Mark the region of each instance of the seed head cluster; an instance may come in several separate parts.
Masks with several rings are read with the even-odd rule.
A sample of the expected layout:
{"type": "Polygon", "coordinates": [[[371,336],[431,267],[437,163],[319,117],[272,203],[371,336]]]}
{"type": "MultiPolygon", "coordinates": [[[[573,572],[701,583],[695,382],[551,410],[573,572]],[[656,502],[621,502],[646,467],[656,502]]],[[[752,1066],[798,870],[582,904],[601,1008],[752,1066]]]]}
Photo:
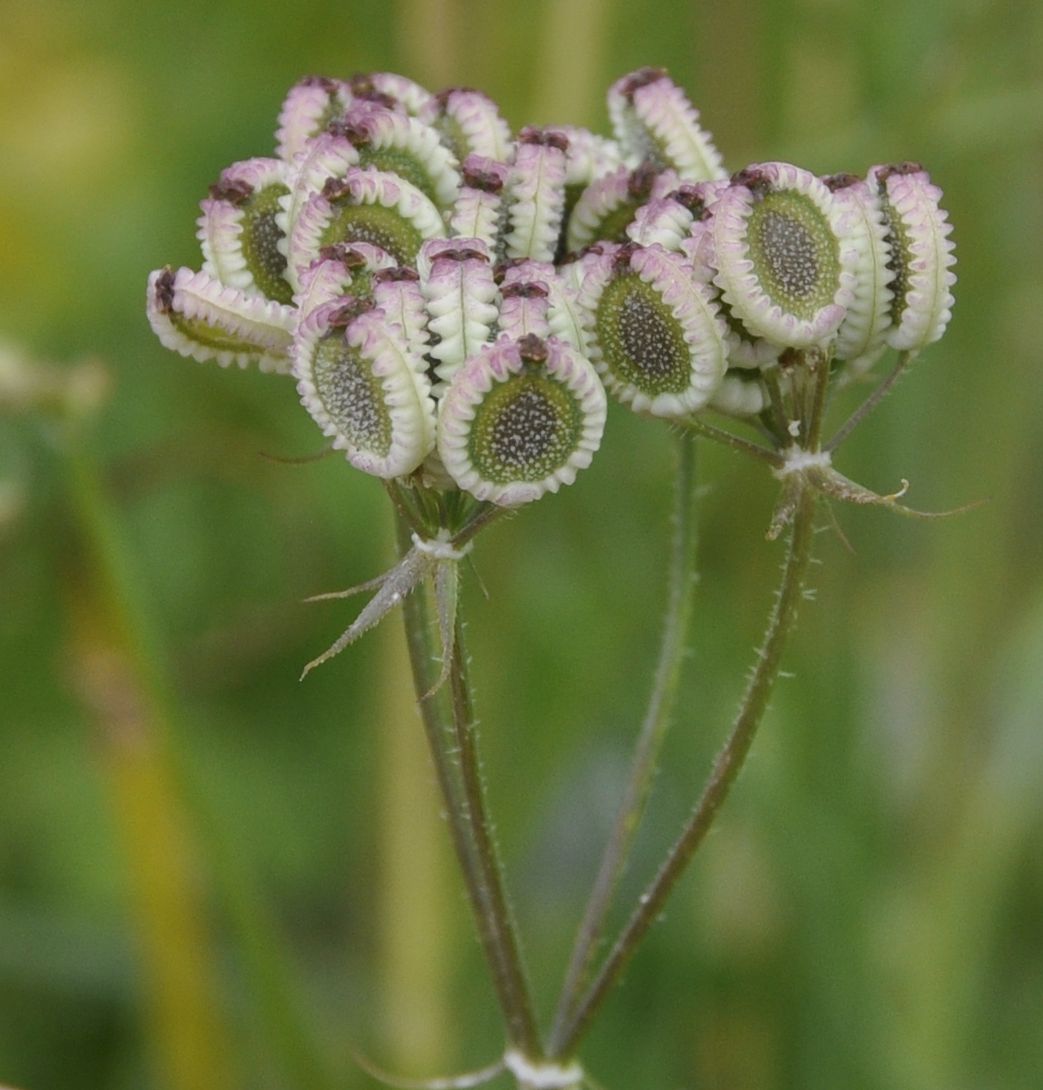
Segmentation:
{"type": "Polygon", "coordinates": [[[198,225],[203,267],[159,270],[149,278],[148,317],[163,344],[186,356],[291,375],[304,408],[353,465],[378,476],[464,491],[503,506],[524,503],[566,484],[591,461],[602,440],[607,392],[639,414],[683,420],[703,411],[755,418],[766,403],[764,376],[787,351],[815,348],[854,372],[869,366],[888,346],[913,354],[942,335],[952,306],[952,245],[939,191],[917,163],[821,178],[788,163],[757,163],[729,176],[693,105],[662,69],[641,69],[608,88],[611,136],[564,124],[511,132],[495,102],[480,92],[456,88],[433,94],[401,75],[374,73],[349,79],[306,78],[290,89],[279,115],[275,155],[237,162],[223,171],[202,202],[198,225]]]}

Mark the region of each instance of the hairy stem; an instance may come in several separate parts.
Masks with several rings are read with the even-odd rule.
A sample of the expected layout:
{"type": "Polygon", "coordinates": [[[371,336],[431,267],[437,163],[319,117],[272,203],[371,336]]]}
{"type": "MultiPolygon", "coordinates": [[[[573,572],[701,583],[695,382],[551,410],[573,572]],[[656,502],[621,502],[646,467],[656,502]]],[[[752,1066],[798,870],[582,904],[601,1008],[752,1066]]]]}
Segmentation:
{"type": "Polygon", "coordinates": [[[683,421],[683,427],[737,451],[777,466],[781,460],[776,452],[728,431],[707,423],[696,416],[692,416],[683,421]]]}
{"type": "Polygon", "coordinates": [[[478,533],[497,519],[515,514],[512,509],[500,507],[490,503],[484,503],[479,509],[452,538],[452,543],[455,547],[459,548],[471,541],[478,533]]]}
{"type": "Polygon", "coordinates": [[[901,352],[894,368],[868,398],[860,404],[825,445],[825,449],[831,452],[841,445],[856,427],[879,405],[905,372],[913,356],[911,352],[901,352]]]}
{"type": "Polygon", "coordinates": [[[777,363],[764,368],[761,373],[762,382],[769,395],[769,409],[771,422],[777,442],[785,444],[789,433],[788,428],[791,415],[785,404],[785,399],[781,386],[779,375],[779,368],[777,363]]]}
{"type": "Polygon", "coordinates": [[[626,925],[557,1040],[553,1055],[562,1058],[572,1054],[590,1027],[591,1022],[664,905],[676,883],[697,850],[727,796],[749,750],[779,672],[784,645],[795,624],[811,553],[815,494],[801,482],[782,580],[763,644],[726,743],[718,755],[702,795],[658,871],[641,896],[626,925]]]}
{"type": "MultiPolygon", "coordinates": [[[[472,908],[480,941],[512,1046],[539,1056],[540,1046],[513,929],[502,888],[499,867],[487,825],[474,744],[468,684],[458,637],[455,644],[451,674],[452,717],[446,715],[443,702],[435,697],[424,698],[436,685],[437,675],[431,625],[425,595],[419,592],[403,598],[403,613],[415,691],[447,815],[452,840],[472,908]],[[465,753],[461,738],[468,744],[465,753]]],[[[409,524],[401,517],[397,521],[398,549],[404,557],[412,545],[409,524]]]]}
{"type": "Polygon", "coordinates": [[[684,432],[678,434],[678,469],[675,479],[673,527],[668,580],[668,592],[658,659],[648,704],[635,745],[627,786],[575,939],[548,1044],[552,1053],[560,1044],[567,1020],[579,1000],[603,936],[606,918],[611,908],[653,781],[657,759],[673,712],[691,610],[694,575],[695,525],[695,437],[684,432]]]}
{"type": "Polygon", "coordinates": [[[450,672],[450,682],[455,738],[458,749],[461,775],[470,821],[470,827],[485,893],[487,917],[480,923],[488,932],[488,944],[495,949],[502,971],[509,1040],[528,1056],[535,1059],[542,1055],[542,1047],[536,1027],[529,987],[524,972],[516,930],[504,887],[503,872],[486,807],[477,742],[477,735],[461,623],[457,620],[450,672]]]}
{"type": "Polygon", "coordinates": [[[807,429],[804,444],[809,451],[819,451],[826,404],[826,395],[829,383],[830,359],[822,353],[817,351],[812,354],[808,352],[808,365],[811,372],[811,402],[807,414],[807,429]]]}

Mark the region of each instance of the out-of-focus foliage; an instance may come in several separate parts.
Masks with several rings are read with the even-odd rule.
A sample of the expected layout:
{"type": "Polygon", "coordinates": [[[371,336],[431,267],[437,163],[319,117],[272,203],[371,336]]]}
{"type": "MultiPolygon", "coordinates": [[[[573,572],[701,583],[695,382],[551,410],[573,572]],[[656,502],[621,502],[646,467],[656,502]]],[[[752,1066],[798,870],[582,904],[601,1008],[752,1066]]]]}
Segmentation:
{"type": "MultiPolygon", "coordinates": [[[[440,821],[392,625],[298,685],[299,668],[344,627],[347,605],[300,606],[301,596],[368,578],[389,560],[391,534],[381,489],[336,459],[292,467],[259,458],[317,451],[321,439],[284,379],[199,366],[162,351],[143,320],[144,275],[161,263],[194,263],[196,202],[227,162],[269,152],[282,93],[300,75],[390,68],[431,85],[477,85],[498,99],[512,122],[605,124],[602,89],[626,69],[660,63],[689,91],[730,164],[789,158],[822,173],[915,157],[945,190],[959,255],[954,325],[840,455],[840,469],[881,491],[909,476],[917,506],[943,508],[986,497],[987,505],[947,522],[907,523],[874,511],[837,511],[853,555],[828,531],[818,538],[818,586],[751,762],[715,833],[585,1049],[590,1067],[609,1087],[1031,1089],[1043,1070],[1043,740],[1040,717],[1043,646],[1043,449],[1041,189],[1043,9],[1025,0],[855,4],[826,0],[694,4],[406,2],[2,2],[0,9],[0,330],[5,359],[103,362],[113,389],[91,421],[58,421],[51,402],[0,419],[0,1082],[27,1090],[211,1090],[370,1085],[347,1057],[352,1042],[415,1075],[487,1062],[500,1047],[496,1017],[440,821]]],[[[489,786],[537,991],[548,1008],[610,815],[655,652],[671,450],[661,427],[614,412],[603,452],[579,485],[489,532],[475,553],[490,599],[466,586],[489,786]]],[[[764,543],[773,487],[759,467],[705,450],[701,582],[681,709],[628,886],[631,896],[684,814],[736,700],[769,600],[780,547],[764,543]]]]}

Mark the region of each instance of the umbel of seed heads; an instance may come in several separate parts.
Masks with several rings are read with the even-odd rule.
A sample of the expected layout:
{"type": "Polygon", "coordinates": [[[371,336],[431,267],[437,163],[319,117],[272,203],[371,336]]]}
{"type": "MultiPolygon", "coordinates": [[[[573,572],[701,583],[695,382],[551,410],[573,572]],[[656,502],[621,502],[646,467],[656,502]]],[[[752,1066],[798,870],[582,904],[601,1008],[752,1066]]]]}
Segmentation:
{"type": "Polygon", "coordinates": [[[523,129],[514,137],[494,101],[477,91],[455,87],[435,95],[399,74],[375,73],[346,80],[308,77],[290,90],[278,118],[276,153],[226,167],[202,204],[198,225],[203,267],[158,270],[148,280],[148,317],[163,344],[189,357],[292,375],[300,401],[335,447],[363,472],[435,489],[458,489],[496,505],[518,506],[572,481],[601,445],[606,392],[637,413],[683,421],[708,412],[756,422],[773,434],[772,399],[801,386],[788,363],[804,354],[829,361],[834,374],[858,376],[891,347],[910,357],[941,336],[950,317],[953,250],[940,192],[919,164],[905,163],[821,178],[787,162],[752,164],[731,175],[684,92],[660,69],[645,68],[608,88],[611,137],[570,126],[523,129]]]}

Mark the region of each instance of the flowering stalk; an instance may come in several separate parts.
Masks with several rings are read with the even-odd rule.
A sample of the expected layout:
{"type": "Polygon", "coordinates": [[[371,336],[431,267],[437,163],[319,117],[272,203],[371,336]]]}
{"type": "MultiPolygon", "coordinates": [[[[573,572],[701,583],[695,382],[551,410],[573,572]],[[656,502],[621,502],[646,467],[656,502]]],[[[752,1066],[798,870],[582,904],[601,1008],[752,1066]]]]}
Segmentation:
{"type": "MultiPolygon", "coordinates": [[[[480,777],[469,686],[459,631],[453,644],[450,677],[452,696],[451,723],[447,721],[440,698],[431,694],[437,679],[432,667],[435,655],[429,613],[424,593],[414,593],[403,600],[403,616],[418,703],[446,811],[455,850],[469,896],[480,939],[503,1015],[510,1043],[528,1054],[539,1055],[540,1046],[514,925],[507,904],[500,864],[488,821],[480,777]]],[[[397,520],[399,551],[405,558],[412,544],[410,527],[401,516],[397,520]]]]}
{"type": "Polygon", "coordinates": [[[553,1057],[571,1057],[589,1029],[593,1019],[654,921],[704,838],[742,766],[764,714],[772,690],[780,672],[783,647],[796,621],[810,559],[816,495],[801,481],[781,584],[762,647],[727,741],[715,761],[712,773],[695,807],[654,878],[640,896],[632,914],[595,977],[562,1026],[552,1035],[548,1050],[553,1057]]]}
{"type": "Polygon", "coordinates": [[[911,353],[901,352],[892,370],[883,381],[873,392],[848,418],[825,445],[825,449],[830,452],[838,448],[852,432],[881,402],[905,373],[911,360],[911,353]]]}
{"type": "Polygon", "coordinates": [[[460,768],[470,827],[485,893],[485,918],[480,922],[490,933],[487,944],[496,951],[502,973],[503,1003],[509,1042],[535,1060],[543,1054],[533,1012],[533,1005],[521,958],[517,934],[505,891],[502,867],[488,815],[481,772],[475,719],[466,656],[462,640],[462,626],[458,618],[452,653],[450,681],[454,736],[458,747],[460,768]]]}
{"type": "Polygon", "coordinates": [[[673,530],[668,579],[668,591],[659,654],[647,709],[635,744],[628,783],[575,940],[551,1034],[552,1047],[581,994],[603,934],[605,923],[626,864],[633,839],[643,814],[652,785],[657,760],[673,711],[690,618],[695,577],[695,443],[693,435],[681,432],[677,442],[678,462],[674,488],[673,530]]]}
{"type": "Polygon", "coordinates": [[[486,1074],[507,1071],[524,1090],[573,1090],[587,1080],[571,1056],[723,804],[761,720],[795,619],[810,555],[812,520],[818,495],[919,514],[846,478],[831,465],[834,450],[881,400],[916,354],[941,337],[951,316],[954,254],[940,192],[917,162],[872,166],[866,174],[818,176],[788,162],[755,163],[731,175],[685,93],[660,69],[644,68],[620,78],[609,90],[610,138],[570,126],[510,131],[494,102],[478,92],[452,87],[435,95],[394,73],[300,81],[280,113],[276,155],[228,166],[201,207],[202,269],[158,269],[148,280],[148,317],[163,344],[185,356],[293,376],[302,407],[354,467],[382,480],[397,511],[400,560],[391,570],[331,598],[372,592],[350,627],[304,671],[323,664],[402,604],[416,692],[464,879],[507,1030],[507,1052],[486,1074]],[[664,420],[681,430],[670,587],[658,664],[621,808],[577,935],[546,1054],[542,1049],[485,800],[458,605],[459,562],[491,519],[572,485],[601,448],[609,398],[643,417],[664,420]],[[590,977],[607,918],[648,794],[676,688],[691,592],[694,438],[709,438],[767,464],[782,487],[767,537],[791,530],[783,580],[762,650],[730,734],[689,820],[598,970],[590,977]],[[896,369],[826,444],[822,434],[829,387],[862,377],[889,347],[901,353],[896,369]]]}

